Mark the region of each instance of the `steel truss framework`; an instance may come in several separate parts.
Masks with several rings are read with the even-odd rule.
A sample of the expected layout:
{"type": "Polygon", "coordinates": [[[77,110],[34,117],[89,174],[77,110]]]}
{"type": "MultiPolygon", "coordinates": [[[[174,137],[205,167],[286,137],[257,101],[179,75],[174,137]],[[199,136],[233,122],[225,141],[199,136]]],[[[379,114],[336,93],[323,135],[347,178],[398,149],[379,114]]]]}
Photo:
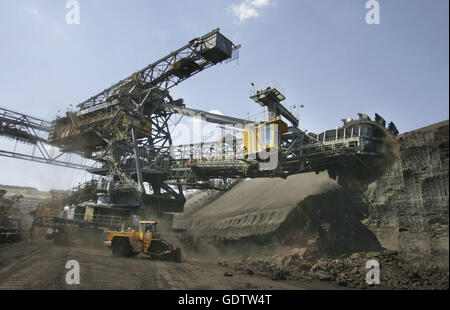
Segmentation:
{"type": "MultiPolygon", "coordinates": [[[[219,33],[220,29],[216,29],[211,32],[199,38],[194,39],[184,46],[133,74],[121,81],[83,102],[78,105],[81,110],[95,106],[105,102],[113,96],[126,91],[133,92],[144,91],[154,87],[163,90],[168,90],[188,78],[207,68],[216,64],[215,60],[209,60],[202,55],[202,50],[206,49],[209,40],[213,39],[216,35],[220,35],[219,33]]],[[[231,51],[236,51],[241,47],[233,45],[231,51]]],[[[219,61],[231,58],[227,57],[219,61]]]]}
{"type": "Polygon", "coordinates": [[[233,59],[233,55],[239,47],[234,45],[216,30],[192,40],[184,46],[78,105],[78,111],[69,113],[64,119],[56,120],[49,142],[67,151],[77,151],[85,157],[101,162],[103,167],[88,170],[93,173],[105,176],[108,180],[108,195],[114,196],[114,192],[128,191],[134,197],[138,197],[139,203],[144,205],[149,199],[152,205],[176,203],[174,208],[167,207],[166,211],[181,211],[185,200],[181,186],[178,186],[178,192],[164,182],[170,174],[173,160],[170,156],[172,142],[169,125],[172,115],[184,106],[181,99],[174,101],[169,94],[168,90],[179,83],[205,69],[225,60],[233,59]],[[144,182],[148,182],[152,190],[152,196],[144,194],[144,182]],[[158,202],[158,197],[163,199],[158,202]]]}
{"type": "MultiPolygon", "coordinates": [[[[39,157],[4,151],[0,152],[1,156],[13,157],[81,169],[90,168],[60,160],[61,155],[68,152],[77,153],[102,165],[87,170],[92,173],[106,177],[98,183],[99,201],[94,206],[104,209],[127,205],[132,207],[149,205],[159,212],[182,212],[185,200],[182,185],[206,189],[208,180],[220,178],[267,177],[285,177],[291,174],[312,171],[320,171],[349,157],[366,152],[361,141],[373,143],[373,137],[361,135],[348,139],[339,137],[340,129],[334,132],[334,140],[325,140],[328,133],[324,135],[324,142],[297,129],[298,120],[279,103],[286,98],[275,89],[267,88],[251,98],[267,108],[272,112],[274,119],[283,116],[293,123],[281,137],[280,148],[273,151],[278,157],[278,167],[272,171],[260,171],[259,166],[260,158],[242,155],[241,140],[235,138],[209,143],[173,146],[169,126],[172,116],[176,114],[202,118],[207,121],[225,125],[246,125],[249,121],[186,108],[181,99],[174,101],[167,90],[210,66],[233,57],[231,53],[239,48],[222,36],[217,29],[202,37],[192,40],[186,45],[78,105],[78,109],[50,123],[5,109],[0,117],[0,134],[35,145],[40,153],[39,157]],[[64,152],[55,157],[51,156],[43,146],[46,142],[64,152]],[[218,39],[229,43],[229,51],[218,50],[214,47],[218,39]],[[151,186],[152,194],[144,193],[145,181],[151,186]],[[48,139],[43,138],[43,134],[50,134],[48,139]]],[[[374,126],[378,123],[366,119],[358,121],[363,125],[374,126]]],[[[369,154],[377,156],[377,151],[369,154]]]]}
{"type": "Polygon", "coordinates": [[[91,166],[85,165],[68,160],[68,161],[61,158],[67,153],[61,152],[49,152],[48,149],[49,145],[46,137],[51,130],[51,126],[50,122],[34,117],[13,111],[4,108],[0,108],[0,136],[7,137],[26,144],[32,145],[33,147],[31,153],[19,153],[14,151],[0,150],[0,156],[25,160],[65,167],[84,170],[91,168],[91,166]]]}

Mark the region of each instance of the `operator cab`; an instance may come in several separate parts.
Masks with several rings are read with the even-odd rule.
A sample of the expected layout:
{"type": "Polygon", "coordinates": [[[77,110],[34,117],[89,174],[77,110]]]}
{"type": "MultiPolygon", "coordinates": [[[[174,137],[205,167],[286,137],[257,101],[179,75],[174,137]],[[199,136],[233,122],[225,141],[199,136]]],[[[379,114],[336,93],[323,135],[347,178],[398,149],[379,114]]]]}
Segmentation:
{"type": "Polygon", "coordinates": [[[156,230],[157,222],[153,221],[140,221],[139,224],[139,232],[144,233],[156,233],[156,230]]]}

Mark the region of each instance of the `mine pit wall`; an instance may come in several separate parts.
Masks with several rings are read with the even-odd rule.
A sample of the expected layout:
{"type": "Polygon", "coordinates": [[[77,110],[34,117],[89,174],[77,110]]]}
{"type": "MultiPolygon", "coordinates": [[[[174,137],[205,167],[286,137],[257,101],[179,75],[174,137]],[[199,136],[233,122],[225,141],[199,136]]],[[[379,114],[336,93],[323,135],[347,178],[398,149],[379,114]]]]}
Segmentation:
{"type": "Polygon", "coordinates": [[[449,122],[445,121],[422,129],[403,134],[398,139],[400,146],[400,155],[393,165],[386,170],[384,174],[369,186],[365,193],[369,204],[368,217],[364,222],[368,229],[374,233],[383,247],[393,250],[397,250],[408,259],[417,263],[437,265],[448,268],[449,260],[449,241],[448,237],[449,215],[448,211],[449,203],[449,176],[448,172],[449,162],[449,122]]]}
{"type": "Polygon", "coordinates": [[[1,185],[0,183],[0,190],[6,190],[7,192],[4,198],[10,198],[15,195],[21,195],[22,197],[18,202],[14,204],[14,208],[21,212],[15,217],[21,220],[22,229],[26,231],[30,229],[32,224],[33,218],[30,214],[30,212],[34,211],[40,203],[47,199],[51,198],[51,194],[47,192],[39,191],[35,188],[15,186],[1,185]]]}

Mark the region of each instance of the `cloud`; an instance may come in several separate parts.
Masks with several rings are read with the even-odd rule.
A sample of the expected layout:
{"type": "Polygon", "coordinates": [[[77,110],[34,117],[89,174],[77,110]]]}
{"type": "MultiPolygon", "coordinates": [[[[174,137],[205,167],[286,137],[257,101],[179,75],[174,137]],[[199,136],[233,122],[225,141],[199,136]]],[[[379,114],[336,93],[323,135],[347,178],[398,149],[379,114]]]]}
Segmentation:
{"type": "Polygon", "coordinates": [[[26,10],[27,12],[30,16],[32,18],[37,22],[42,24],[47,22],[46,18],[40,13],[38,9],[31,7],[26,7],[26,10]]]}
{"type": "Polygon", "coordinates": [[[233,15],[237,17],[240,23],[246,20],[251,18],[255,18],[259,17],[260,13],[259,14],[260,9],[268,7],[272,5],[272,0],[242,0],[244,1],[238,4],[234,4],[230,5],[229,9],[233,15]]]}
{"type": "Polygon", "coordinates": [[[24,7],[24,8],[26,12],[32,20],[48,31],[52,35],[64,40],[68,40],[68,38],[65,33],[63,27],[58,23],[57,22],[47,18],[44,14],[42,14],[40,10],[35,7],[25,6],[24,7]]]}
{"type": "Polygon", "coordinates": [[[214,109],[215,110],[210,110],[209,113],[217,114],[220,115],[224,115],[220,110],[214,109]]]}

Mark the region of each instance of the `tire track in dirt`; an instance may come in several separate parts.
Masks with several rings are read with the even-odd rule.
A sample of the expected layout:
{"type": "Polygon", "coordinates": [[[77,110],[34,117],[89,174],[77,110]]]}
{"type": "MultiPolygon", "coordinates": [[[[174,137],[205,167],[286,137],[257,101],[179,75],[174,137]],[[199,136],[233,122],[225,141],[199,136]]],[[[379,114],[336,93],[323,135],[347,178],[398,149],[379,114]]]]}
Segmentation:
{"type": "Polygon", "coordinates": [[[73,248],[70,253],[70,259],[74,259],[78,261],[80,265],[80,286],[74,286],[64,285],[65,288],[74,289],[93,289],[100,290],[123,289],[128,289],[132,290],[141,289],[141,281],[133,259],[114,257],[109,253],[104,251],[78,248],[73,248]]]}
{"type": "Polygon", "coordinates": [[[63,258],[67,249],[44,245],[36,245],[22,244],[12,251],[22,250],[24,254],[14,254],[13,257],[22,256],[5,267],[0,269],[0,289],[56,289],[60,288],[59,278],[64,269],[63,258]]]}
{"type": "Polygon", "coordinates": [[[156,269],[156,272],[157,284],[160,289],[171,289],[173,290],[182,289],[179,284],[179,281],[175,281],[177,280],[171,275],[173,275],[173,271],[168,270],[172,268],[172,266],[168,266],[168,262],[156,261],[156,260],[153,262],[156,269]]]}
{"type": "Polygon", "coordinates": [[[305,288],[300,284],[281,281],[273,281],[258,275],[239,274],[229,269],[210,262],[193,260],[188,259],[181,263],[155,260],[142,255],[134,258],[113,257],[110,251],[77,247],[63,247],[50,244],[34,244],[24,243],[16,246],[2,247],[0,254],[0,259],[6,258],[0,271],[0,289],[37,289],[100,290],[123,289],[128,290],[153,289],[172,290],[189,289],[193,290],[224,289],[298,289],[305,288]],[[66,284],[65,278],[68,271],[65,267],[68,260],[77,260],[80,265],[80,285],[70,285],[66,284]],[[231,271],[232,277],[224,277],[224,271],[231,271]]]}

